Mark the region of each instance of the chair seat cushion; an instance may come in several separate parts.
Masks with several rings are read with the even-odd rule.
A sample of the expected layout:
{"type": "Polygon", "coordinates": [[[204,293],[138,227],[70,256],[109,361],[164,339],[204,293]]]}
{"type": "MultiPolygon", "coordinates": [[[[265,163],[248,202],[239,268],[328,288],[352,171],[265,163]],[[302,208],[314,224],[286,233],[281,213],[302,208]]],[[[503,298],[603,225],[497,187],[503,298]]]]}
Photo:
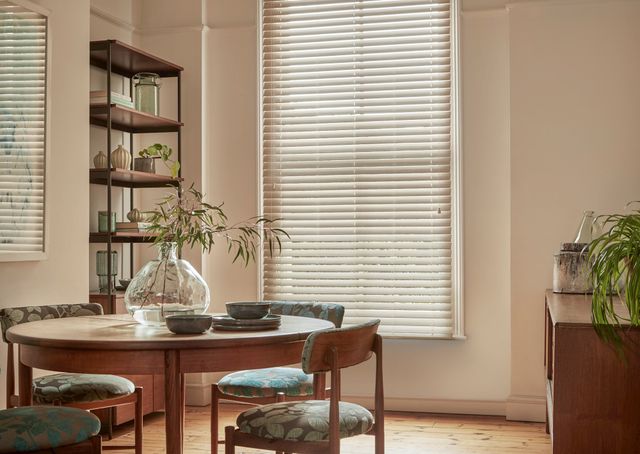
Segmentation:
{"type": "Polygon", "coordinates": [[[100,420],[90,412],[73,408],[63,407],[50,407],[20,407],[0,411],[0,453],[27,452],[48,449],[69,445],[85,441],[100,432],[100,420]]]}
{"type": "Polygon", "coordinates": [[[280,367],[262,369],[238,371],[225,376],[218,382],[218,388],[222,393],[227,395],[247,398],[270,397],[275,397],[279,391],[290,397],[303,396],[313,396],[313,375],[306,374],[301,370],[296,368],[280,367]]]}
{"type": "Polygon", "coordinates": [[[33,404],[74,403],[100,401],[128,395],[135,391],[135,384],[127,379],[116,375],[60,373],[37,378],[33,380],[33,404]]]}
{"type": "MultiPolygon", "coordinates": [[[[311,401],[284,402],[261,406],[246,411],[240,414],[237,419],[238,428],[242,432],[268,439],[280,439],[296,441],[320,441],[329,439],[329,401],[309,400],[311,401]]],[[[340,415],[339,422],[341,439],[366,433],[372,428],[374,421],[372,414],[365,408],[353,403],[339,402],[340,415]]]]}

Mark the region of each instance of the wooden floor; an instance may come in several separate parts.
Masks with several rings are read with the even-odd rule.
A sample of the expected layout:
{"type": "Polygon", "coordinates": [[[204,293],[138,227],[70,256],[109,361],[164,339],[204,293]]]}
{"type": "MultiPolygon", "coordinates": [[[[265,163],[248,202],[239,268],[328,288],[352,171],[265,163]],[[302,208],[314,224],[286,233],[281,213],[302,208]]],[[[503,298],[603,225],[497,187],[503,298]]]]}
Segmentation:
{"type": "MultiPolygon", "coordinates": [[[[439,454],[480,453],[487,454],[514,453],[549,454],[551,450],[549,437],[545,432],[544,423],[526,423],[506,421],[504,417],[491,417],[388,412],[385,419],[386,446],[386,454],[439,454]]],[[[188,407],[186,416],[185,441],[184,450],[185,454],[196,454],[209,453],[209,407],[188,407]]],[[[144,454],[159,454],[165,452],[164,437],[164,418],[160,413],[145,418],[144,437],[144,454]]],[[[342,441],[342,454],[373,454],[373,436],[359,436],[342,441]]],[[[223,405],[221,409],[222,423],[220,427],[221,435],[225,425],[231,425],[238,413],[247,407],[223,405]]],[[[116,432],[117,438],[104,444],[109,445],[133,441],[132,426],[124,426],[116,432]]],[[[237,447],[236,454],[264,452],[237,447]]],[[[130,450],[116,450],[107,452],[120,453],[131,453],[130,450]]],[[[218,453],[224,453],[223,445],[219,445],[218,453]]]]}

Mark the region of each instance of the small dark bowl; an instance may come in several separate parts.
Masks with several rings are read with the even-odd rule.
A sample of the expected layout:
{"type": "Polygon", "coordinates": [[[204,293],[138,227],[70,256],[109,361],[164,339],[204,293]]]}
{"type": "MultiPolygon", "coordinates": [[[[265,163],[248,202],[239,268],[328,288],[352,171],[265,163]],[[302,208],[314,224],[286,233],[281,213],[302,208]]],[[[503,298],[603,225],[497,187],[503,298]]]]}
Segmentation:
{"type": "Polygon", "coordinates": [[[227,302],[226,307],[227,312],[233,319],[260,319],[269,314],[271,303],[261,302],[227,302]]]}
{"type": "Polygon", "coordinates": [[[212,322],[212,316],[208,314],[186,314],[184,315],[172,315],[165,317],[167,328],[172,332],[176,334],[200,334],[211,328],[212,322]]]}
{"type": "Polygon", "coordinates": [[[119,279],[120,286],[125,289],[128,287],[131,281],[131,279],[119,279]]]}

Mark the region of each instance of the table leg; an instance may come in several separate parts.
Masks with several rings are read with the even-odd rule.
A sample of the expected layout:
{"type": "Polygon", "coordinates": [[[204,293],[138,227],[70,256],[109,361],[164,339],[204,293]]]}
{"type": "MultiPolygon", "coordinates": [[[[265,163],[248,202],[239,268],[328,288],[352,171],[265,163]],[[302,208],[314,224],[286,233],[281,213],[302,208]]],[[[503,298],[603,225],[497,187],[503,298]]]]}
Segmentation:
{"type": "Polygon", "coordinates": [[[31,367],[23,364],[19,359],[18,369],[19,377],[19,402],[20,406],[28,406],[32,405],[32,382],[33,378],[32,376],[33,372],[31,367]]]}
{"type": "Polygon", "coordinates": [[[181,405],[181,431],[183,435],[181,439],[182,443],[182,448],[184,451],[184,432],[186,413],[186,375],[181,373],[181,405]]]}
{"type": "Polygon", "coordinates": [[[182,427],[182,375],[180,374],[179,359],[179,352],[175,350],[169,350],[165,352],[165,424],[166,446],[166,454],[181,454],[183,434],[182,427]]]}

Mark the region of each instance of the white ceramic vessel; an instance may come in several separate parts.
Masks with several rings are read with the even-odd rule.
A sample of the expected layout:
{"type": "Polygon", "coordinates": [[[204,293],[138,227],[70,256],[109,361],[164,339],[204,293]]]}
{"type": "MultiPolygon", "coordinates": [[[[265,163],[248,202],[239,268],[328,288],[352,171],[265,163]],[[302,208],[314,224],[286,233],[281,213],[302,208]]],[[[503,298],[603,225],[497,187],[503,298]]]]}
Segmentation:
{"type": "Polygon", "coordinates": [[[116,149],[111,153],[111,163],[114,168],[121,169],[129,169],[131,161],[131,155],[122,145],[118,145],[116,149]]]}

